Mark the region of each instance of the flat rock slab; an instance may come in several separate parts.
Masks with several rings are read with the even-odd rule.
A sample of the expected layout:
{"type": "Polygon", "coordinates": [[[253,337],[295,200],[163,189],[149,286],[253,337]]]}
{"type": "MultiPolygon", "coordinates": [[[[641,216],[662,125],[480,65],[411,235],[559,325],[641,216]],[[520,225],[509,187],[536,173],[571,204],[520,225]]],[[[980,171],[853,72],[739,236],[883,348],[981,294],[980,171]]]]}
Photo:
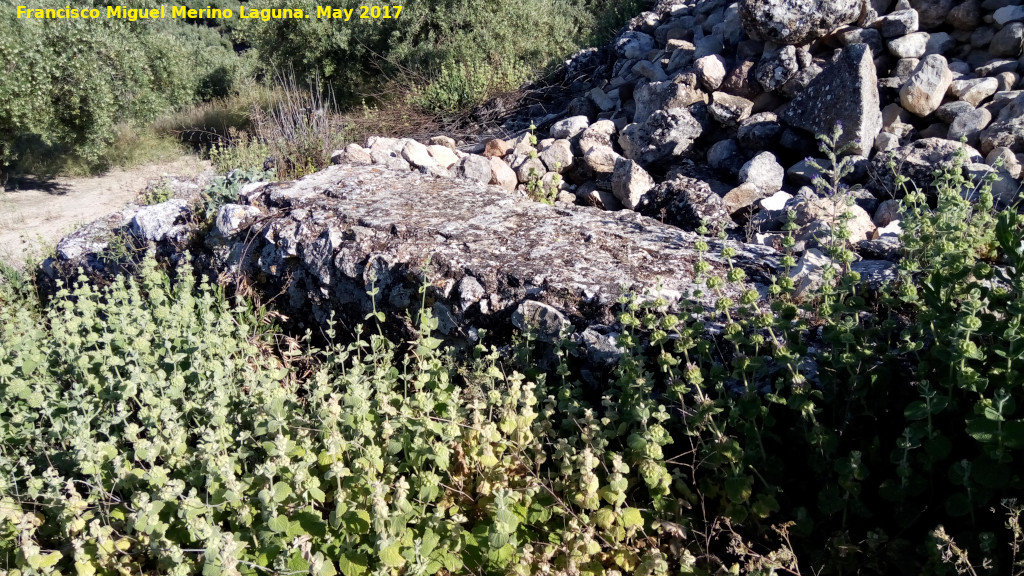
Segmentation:
{"type": "MultiPolygon", "coordinates": [[[[251,192],[242,200],[268,213],[251,228],[228,239],[217,239],[221,259],[215,268],[245,275],[246,281],[270,294],[288,293],[288,309],[310,311],[319,323],[331,314],[358,323],[373,307],[365,291],[378,287],[377,310],[404,312],[419,305],[424,273],[430,286],[428,299],[440,321],[439,330],[452,336],[465,335],[478,328],[506,325],[513,310],[526,299],[544,303],[564,313],[577,328],[613,322],[615,302],[626,291],[659,295],[671,303],[704,287],[694,280],[695,244],[700,237],[630,211],[606,212],[595,208],[547,206],[480,183],[383,170],[368,166],[337,165],[293,183],[271,184],[251,192]]],[[[730,243],[737,252],[733,264],[745,269],[751,284],[731,285],[726,292],[733,297],[751,287],[761,291],[779,267],[778,253],[768,248],[730,243]]],[[[714,239],[706,256],[715,271],[724,275],[727,265],[720,259],[721,243],[714,239]]],[[[698,301],[710,307],[715,299],[705,294],[698,301]]]]}

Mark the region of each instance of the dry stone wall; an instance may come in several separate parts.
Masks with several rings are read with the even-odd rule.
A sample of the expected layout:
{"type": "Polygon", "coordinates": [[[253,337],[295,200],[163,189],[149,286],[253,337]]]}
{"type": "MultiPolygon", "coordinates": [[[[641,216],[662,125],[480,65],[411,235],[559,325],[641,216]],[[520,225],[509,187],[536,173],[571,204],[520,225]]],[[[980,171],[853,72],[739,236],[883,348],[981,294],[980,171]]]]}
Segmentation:
{"type": "MultiPolygon", "coordinates": [[[[373,307],[365,293],[373,283],[382,289],[378,306],[400,310],[415,304],[417,285],[425,275],[431,286],[430,299],[445,334],[464,339],[479,329],[506,325],[508,319],[544,318],[547,326],[574,324],[580,333],[612,322],[611,307],[623,289],[682,297],[698,287],[693,274],[698,227],[725,232],[758,291],[778,269],[787,211],[796,212],[798,266],[791,272],[800,291],[813,287],[827,263],[819,246],[834,223],[837,199],[814,187],[823,160],[814,137],[842,125],[841,142],[856,168],[844,183],[855,201],[850,229],[861,260],[853,264],[870,286],[892,277],[901,232],[892,164],[920,188],[930,192],[933,170],[961,154],[968,160],[959,168],[973,178],[997,172],[996,199],[1005,206],[1016,201],[1024,149],[1024,93],[1022,84],[1024,8],[1019,0],[703,0],[662,3],[640,15],[607,47],[582,51],[565,64],[564,78],[570,98],[554,113],[555,99],[526,111],[532,129],[461,145],[443,134],[425,141],[379,137],[335,152],[331,168],[298,181],[250,188],[239,202],[221,208],[212,233],[189,228],[190,209],[180,202],[126,211],[64,240],[43,271],[49,280],[69,276],[79,265],[99,276],[113,272],[101,255],[109,230],[121,230],[173,260],[186,248],[198,252],[211,274],[285,296],[283,306],[311,322],[323,322],[331,312],[356,323],[373,307]]],[[[509,129],[524,126],[522,115],[508,119],[509,129]]]]}

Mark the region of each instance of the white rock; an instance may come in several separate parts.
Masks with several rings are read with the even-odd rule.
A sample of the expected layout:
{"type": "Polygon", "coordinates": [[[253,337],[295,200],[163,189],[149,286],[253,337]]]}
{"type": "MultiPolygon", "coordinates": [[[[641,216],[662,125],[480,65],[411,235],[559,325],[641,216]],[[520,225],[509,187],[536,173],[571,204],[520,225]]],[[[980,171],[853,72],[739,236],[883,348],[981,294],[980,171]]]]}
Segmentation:
{"type": "Polygon", "coordinates": [[[776,211],[783,210],[789,200],[793,198],[793,195],[783,191],[779,191],[767,197],[760,200],[760,205],[763,210],[776,211]]]}
{"type": "Polygon", "coordinates": [[[777,161],[775,155],[767,151],[759,154],[743,165],[738,176],[741,183],[750,183],[757,187],[761,194],[766,196],[777,192],[782,186],[785,175],[785,170],[777,161]]]}
{"type": "Polygon", "coordinates": [[[425,168],[436,167],[438,164],[430,154],[426,146],[412,139],[408,139],[402,149],[401,154],[403,158],[416,168],[425,168]]]}
{"type": "Polygon", "coordinates": [[[447,169],[456,164],[459,160],[459,159],[455,152],[446,146],[436,144],[427,146],[427,149],[430,155],[440,167],[447,169]]]}
{"type": "Polygon", "coordinates": [[[922,58],[913,74],[900,89],[900,101],[903,108],[918,116],[924,117],[932,113],[941,105],[943,97],[952,82],[952,73],[949,69],[945,57],[938,55],[930,55],[922,58]]]}
{"type": "Polygon", "coordinates": [[[552,137],[556,139],[568,139],[572,138],[586,130],[589,125],[588,117],[580,115],[567,118],[554,123],[549,131],[552,137]]]}
{"type": "Polygon", "coordinates": [[[655,183],[649,174],[638,164],[632,160],[623,158],[616,161],[612,179],[612,191],[616,198],[627,208],[632,210],[636,208],[644,194],[654,187],[655,183]]]}

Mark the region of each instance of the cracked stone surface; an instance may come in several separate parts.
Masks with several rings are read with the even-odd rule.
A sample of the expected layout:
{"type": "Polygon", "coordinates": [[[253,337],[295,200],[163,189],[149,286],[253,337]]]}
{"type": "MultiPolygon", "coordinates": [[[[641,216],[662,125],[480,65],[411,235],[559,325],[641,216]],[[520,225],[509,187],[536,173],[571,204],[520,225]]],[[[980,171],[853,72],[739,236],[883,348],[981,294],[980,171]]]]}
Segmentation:
{"type": "MultiPolygon", "coordinates": [[[[508,327],[513,311],[527,300],[553,307],[581,331],[587,327],[613,321],[615,302],[624,292],[656,294],[673,303],[703,286],[693,278],[698,236],[630,211],[608,212],[589,207],[554,207],[530,201],[494,186],[344,163],[295,181],[248,188],[238,203],[258,209],[263,215],[228,238],[214,232],[200,241],[207,254],[195,258],[210,276],[244,281],[269,297],[279,294],[276,304],[309,326],[325,322],[333,312],[343,323],[358,324],[374,306],[366,292],[373,286],[380,289],[375,306],[400,321],[421,302],[418,290],[425,278],[429,284],[428,301],[440,321],[439,331],[459,340],[480,328],[508,327]]],[[[738,251],[732,263],[745,269],[750,283],[730,286],[726,291],[734,297],[750,287],[763,293],[768,279],[779,270],[778,253],[769,248],[729,242],[738,251]]],[[[87,255],[75,252],[76,258],[49,262],[50,275],[73,271],[88,260],[87,255]]],[[[711,248],[706,257],[716,272],[728,268],[718,255],[723,245],[717,240],[708,240],[711,248]]],[[[697,300],[708,307],[714,303],[706,294],[697,300]]],[[[174,246],[158,246],[158,251],[174,251],[174,246]]],[[[403,333],[412,327],[390,326],[403,333]]],[[[61,243],[76,243],[74,235],[61,243]]]]}

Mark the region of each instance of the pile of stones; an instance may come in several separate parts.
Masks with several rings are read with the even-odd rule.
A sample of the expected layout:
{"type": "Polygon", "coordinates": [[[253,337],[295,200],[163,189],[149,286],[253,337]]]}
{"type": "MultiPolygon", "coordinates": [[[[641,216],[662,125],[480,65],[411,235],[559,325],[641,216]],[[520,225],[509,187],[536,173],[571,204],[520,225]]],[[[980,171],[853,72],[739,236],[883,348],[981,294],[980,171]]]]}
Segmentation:
{"type": "Polygon", "coordinates": [[[533,119],[541,128],[461,148],[444,135],[423,143],[408,139],[371,138],[366,147],[354,144],[336,154],[336,162],[373,164],[449,177],[464,177],[523,193],[540,191],[547,200],[635,211],[691,231],[703,224],[745,241],[779,248],[788,210],[797,210],[797,252],[809,251],[801,265],[818,258],[817,244],[834,224],[835,196],[815,184],[821,170],[830,166],[818,148],[818,137],[842,127],[837,146],[856,168],[843,182],[856,201],[849,226],[863,258],[896,258],[895,239],[901,232],[896,202],[905,192],[895,186],[894,169],[932,195],[933,170],[960,156],[965,174],[976,179],[994,171],[1000,178],[993,191],[999,204],[1011,205],[1017,197],[1024,150],[1024,57],[1024,8],[1018,0],[694,0],[662,3],[638,16],[609,46],[582,51],[565,64],[566,83],[572,97],[563,111],[533,119]]]}

